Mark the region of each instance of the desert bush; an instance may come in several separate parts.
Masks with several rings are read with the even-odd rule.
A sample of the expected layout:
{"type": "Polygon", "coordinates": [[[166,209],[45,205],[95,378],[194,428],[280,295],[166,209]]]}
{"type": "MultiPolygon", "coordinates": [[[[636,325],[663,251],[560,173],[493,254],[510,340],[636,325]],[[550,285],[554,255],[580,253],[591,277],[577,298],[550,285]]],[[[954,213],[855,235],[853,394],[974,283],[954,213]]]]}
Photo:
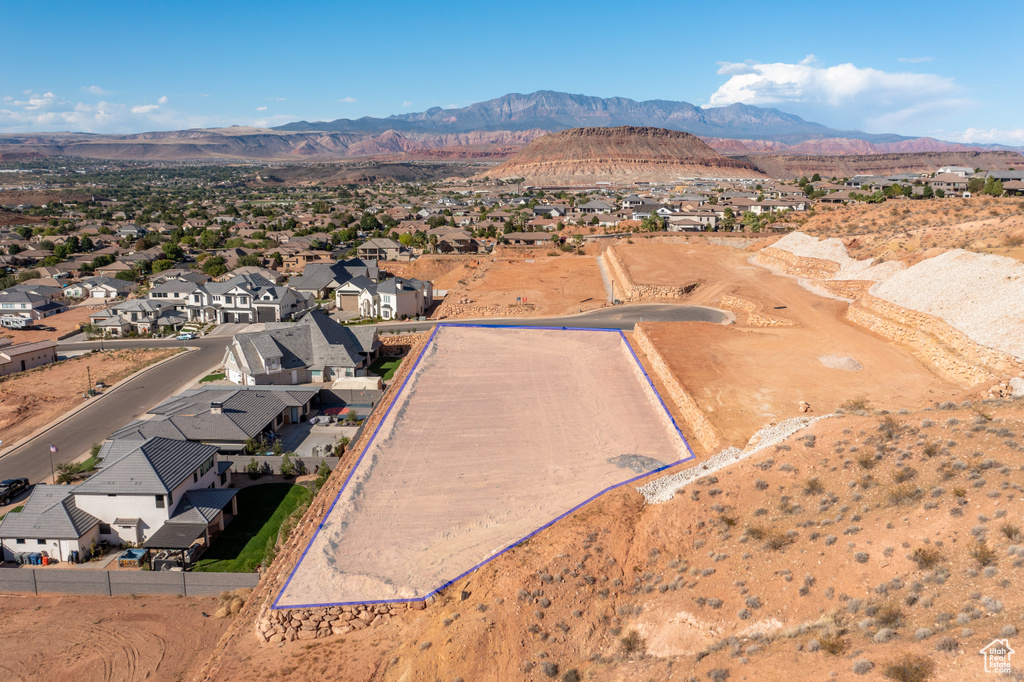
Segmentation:
{"type": "Polygon", "coordinates": [[[866,395],[863,394],[849,399],[840,404],[839,407],[845,411],[854,412],[868,409],[870,404],[866,395]]]}
{"type": "Polygon", "coordinates": [[[580,674],[577,669],[572,669],[564,672],[561,678],[562,682],[580,682],[581,678],[580,674]]]}
{"type": "Polygon", "coordinates": [[[766,536],[766,532],[764,528],[759,526],[748,526],[745,531],[746,536],[747,536],[754,540],[761,540],[766,536]]]}
{"type": "Polygon", "coordinates": [[[1007,539],[1012,540],[1021,535],[1021,528],[1011,523],[1005,523],[1000,528],[1000,530],[1007,539]]]}
{"type": "Polygon", "coordinates": [[[939,563],[943,557],[941,552],[936,547],[918,547],[911,553],[910,557],[917,565],[918,569],[928,569],[933,567],[939,563]]]}
{"type": "Polygon", "coordinates": [[[819,494],[823,493],[825,489],[819,478],[815,477],[812,477],[805,482],[803,491],[805,495],[819,494]]]}
{"type": "Polygon", "coordinates": [[[857,459],[857,463],[864,469],[872,469],[876,464],[876,459],[871,455],[867,453],[860,455],[857,459]]]}
{"type": "Polygon", "coordinates": [[[897,483],[903,483],[913,478],[917,474],[916,470],[910,467],[903,467],[897,471],[894,477],[894,481],[897,483]]]}
{"type": "Polygon", "coordinates": [[[899,682],[923,682],[931,676],[936,668],[934,662],[924,656],[916,655],[906,655],[901,658],[886,663],[883,669],[883,675],[887,678],[899,682]]]}
{"type": "Polygon", "coordinates": [[[834,632],[827,632],[818,638],[820,649],[831,655],[839,656],[846,652],[850,647],[850,643],[842,637],[842,631],[836,631],[834,632]]]}
{"type": "Polygon", "coordinates": [[[923,495],[922,491],[909,484],[900,484],[893,488],[889,493],[889,499],[892,504],[904,504],[912,502],[918,499],[923,495]]]}
{"type": "Polygon", "coordinates": [[[876,613],[873,616],[877,624],[885,627],[898,628],[903,624],[904,616],[903,611],[896,604],[887,603],[879,606],[876,613]]]}
{"type": "Polygon", "coordinates": [[[549,661],[542,662],[542,669],[545,675],[550,678],[554,678],[558,675],[559,669],[558,665],[554,663],[549,661]]]}
{"type": "Polygon", "coordinates": [[[780,550],[793,543],[794,539],[786,533],[776,530],[771,530],[766,537],[765,547],[772,550],[780,550]]]}
{"type": "Polygon", "coordinates": [[[971,555],[981,568],[994,564],[996,560],[996,552],[988,547],[985,539],[980,539],[971,551],[971,555]]]}
{"type": "Polygon", "coordinates": [[[630,630],[625,636],[620,639],[620,644],[623,655],[627,655],[642,654],[646,648],[646,643],[639,633],[635,630],[630,630]]]}
{"type": "Polygon", "coordinates": [[[874,664],[870,661],[866,659],[860,658],[855,661],[852,667],[852,671],[856,674],[863,675],[869,672],[874,668],[874,664]]]}
{"type": "Polygon", "coordinates": [[[952,637],[946,636],[939,639],[935,646],[935,651],[946,652],[956,652],[959,648],[959,643],[952,637]]]}

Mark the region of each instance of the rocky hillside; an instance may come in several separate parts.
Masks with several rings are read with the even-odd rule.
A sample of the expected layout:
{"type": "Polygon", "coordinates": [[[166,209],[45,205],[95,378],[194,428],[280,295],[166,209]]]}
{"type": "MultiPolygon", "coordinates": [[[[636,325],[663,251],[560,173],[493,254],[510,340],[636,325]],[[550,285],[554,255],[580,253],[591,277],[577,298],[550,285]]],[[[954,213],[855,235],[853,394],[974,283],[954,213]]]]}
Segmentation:
{"type": "Polygon", "coordinates": [[[488,171],[491,177],[524,177],[529,182],[541,184],[580,184],[611,181],[624,182],[637,180],[656,181],[671,181],[683,176],[755,177],[761,174],[750,162],[723,157],[693,134],[656,128],[618,127],[614,128],[579,128],[549,135],[536,139],[510,160],[488,171]]]}
{"type": "Polygon", "coordinates": [[[788,155],[770,154],[735,157],[748,161],[764,173],[775,178],[797,178],[805,175],[809,177],[818,172],[823,177],[851,177],[857,174],[869,174],[886,175],[902,172],[932,172],[944,165],[952,165],[988,168],[1018,168],[1024,165],[1024,156],[1014,151],[994,151],[970,150],[966,151],[928,151],[917,153],[857,154],[810,155],[788,155]]]}

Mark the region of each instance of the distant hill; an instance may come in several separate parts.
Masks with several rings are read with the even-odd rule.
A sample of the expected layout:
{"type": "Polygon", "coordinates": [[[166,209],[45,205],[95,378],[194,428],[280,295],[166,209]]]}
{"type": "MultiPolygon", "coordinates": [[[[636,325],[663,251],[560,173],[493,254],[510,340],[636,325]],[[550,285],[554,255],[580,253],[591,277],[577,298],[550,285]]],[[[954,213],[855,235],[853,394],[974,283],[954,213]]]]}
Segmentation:
{"type": "Polygon", "coordinates": [[[767,154],[733,158],[746,160],[772,178],[796,178],[817,173],[824,177],[851,177],[858,174],[887,175],[903,172],[933,172],[940,167],[948,165],[1000,169],[1020,167],[1024,160],[1020,153],[1008,151],[991,151],[973,149],[964,151],[874,154],[804,155],[791,155],[767,154]]]}
{"type": "Polygon", "coordinates": [[[504,130],[519,131],[536,129],[555,131],[580,127],[612,127],[621,126],[656,127],[710,137],[767,139],[793,143],[812,138],[847,138],[878,142],[892,142],[911,138],[894,135],[875,135],[851,131],[839,131],[775,109],[738,104],[717,108],[703,108],[681,101],[653,100],[640,102],[620,97],[604,98],[550,91],[539,91],[528,94],[513,93],[458,109],[431,108],[423,112],[395,115],[385,118],[338,119],[330,122],[297,122],[279,126],[275,130],[297,132],[319,131],[336,132],[382,132],[388,130],[403,132],[460,132],[504,130]]]}
{"type": "Polygon", "coordinates": [[[688,133],[657,128],[624,126],[608,128],[580,128],[557,132],[535,139],[514,157],[487,172],[492,177],[523,177],[530,183],[548,185],[568,184],[577,185],[597,182],[670,181],[687,176],[722,177],[757,177],[762,174],[749,162],[725,157],[712,149],[699,138],[688,133]]]}

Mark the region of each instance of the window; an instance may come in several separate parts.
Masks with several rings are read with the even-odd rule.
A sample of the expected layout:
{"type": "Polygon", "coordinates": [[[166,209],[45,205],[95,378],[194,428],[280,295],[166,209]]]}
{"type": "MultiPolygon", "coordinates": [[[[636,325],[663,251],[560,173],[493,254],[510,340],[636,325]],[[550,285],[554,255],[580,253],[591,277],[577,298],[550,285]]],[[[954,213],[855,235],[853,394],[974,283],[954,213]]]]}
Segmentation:
{"type": "Polygon", "coordinates": [[[194,482],[198,482],[198,472],[196,471],[194,472],[193,473],[193,478],[194,482]]]}
{"type": "Polygon", "coordinates": [[[16,539],[16,544],[25,544],[25,539],[21,538],[17,538],[19,539],[16,539]]]}
{"type": "Polygon", "coordinates": [[[155,500],[156,508],[161,509],[165,508],[165,501],[163,495],[155,495],[155,500]]]}
{"type": "Polygon", "coordinates": [[[101,523],[99,525],[99,533],[102,535],[111,535],[111,528],[109,524],[101,523]]]}
{"type": "Polygon", "coordinates": [[[117,497],[117,494],[107,494],[107,497],[117,497]]]}
{"type": "Polygon", "coordinates": [[[214,458],[211,456],[200,468],[199,472],[200,476],[204,475],[213,468],[214,462],[214,458]]]}
{"type": "Polygon", "coordinates": [[[47,543],[46,539],[37,539],[36,541],[38,545],[43,545],[47,544],[47,543]]]}

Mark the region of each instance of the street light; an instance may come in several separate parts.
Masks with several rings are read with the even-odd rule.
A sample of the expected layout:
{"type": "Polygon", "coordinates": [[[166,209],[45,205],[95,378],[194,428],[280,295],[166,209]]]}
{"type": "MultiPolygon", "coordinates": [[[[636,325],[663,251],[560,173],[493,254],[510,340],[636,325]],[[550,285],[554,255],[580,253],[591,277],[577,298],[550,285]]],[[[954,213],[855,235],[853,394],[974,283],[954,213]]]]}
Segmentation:
{"type": "Polygon", "coordinates": [[[52,454],[58,452],[58,448],[51,443],[48,448],[49,452],[49,459],[51,470],[51,483],[56,484],[54,467],[52,458],[52,454]]]}

